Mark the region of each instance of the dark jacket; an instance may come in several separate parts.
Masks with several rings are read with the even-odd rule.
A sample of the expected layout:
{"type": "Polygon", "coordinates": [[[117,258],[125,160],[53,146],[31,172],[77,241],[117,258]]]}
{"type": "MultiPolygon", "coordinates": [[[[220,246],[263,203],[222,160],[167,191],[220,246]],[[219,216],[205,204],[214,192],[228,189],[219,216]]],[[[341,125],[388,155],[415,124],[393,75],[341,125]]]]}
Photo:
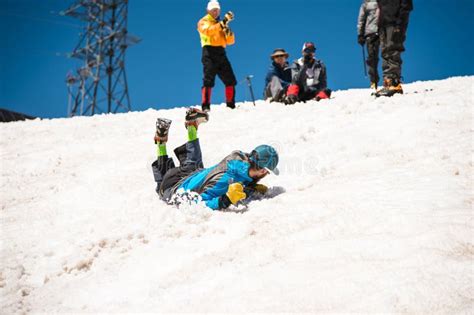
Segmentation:
{"type": "Polygon", "coordinates": [[[406,30],[408,23],[409,18],[409,14],[413,9],[413,5],[412,0],[378,0],[378,4],[380,11],[380,23],[379,25],[383,27],[391,25],[400,27],[402,30],[406,30]]]}
{"type": "Polygon", "coordinates": [[[299,58],[293,62],[291,67],[292,71],[292,82],[303,88],[304,91],[316,91],[323,90],[327,88],[327,79],[326,68],[324,64],[321,60],[315,59],[312,64],[308,65],[304,64],[303,58],[299,58]]]}
{"type": "Polygon", "coordinates": [[[273,76],[275,76],[279,78],[284,89],[285,88],[291,83],[291,68],[290,68],[288,63],[286,63],[284,67],[282,67],[278,64],[274,62],[273,61],[267,72],[265,79],[265,87],[267,87],[271,80],[273,76]]]}

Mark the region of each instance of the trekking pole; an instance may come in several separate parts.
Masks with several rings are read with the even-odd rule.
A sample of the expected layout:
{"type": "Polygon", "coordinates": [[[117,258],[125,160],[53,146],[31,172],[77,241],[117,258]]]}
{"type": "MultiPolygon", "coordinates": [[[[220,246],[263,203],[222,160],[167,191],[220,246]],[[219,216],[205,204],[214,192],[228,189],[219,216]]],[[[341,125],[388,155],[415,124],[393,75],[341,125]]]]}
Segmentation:
{"type": "Polygon", "coordinates": [[[252,86],[251,80],[253,77],[253,75],[248,75],[246,78],[247,83],[249,88],[252,100],[254,106],[256,106],[255,101],[255,99],[252,86]]]}
{"type": "Polygon", "coordinates": [[[365,49],[365,45],[362,45],[362,53],[363,57],[364,73],[364,74],[367,79],[367,73],[366,60],[365,49]]]}

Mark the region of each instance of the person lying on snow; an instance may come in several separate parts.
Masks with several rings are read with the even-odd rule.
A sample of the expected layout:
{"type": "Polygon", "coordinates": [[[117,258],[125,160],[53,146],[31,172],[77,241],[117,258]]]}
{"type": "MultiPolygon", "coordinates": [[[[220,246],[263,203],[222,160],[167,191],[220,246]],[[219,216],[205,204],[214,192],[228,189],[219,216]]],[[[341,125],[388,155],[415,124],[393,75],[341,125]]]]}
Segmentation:
{"type": "Polygon", "coordinates": [[[244,199],[249,195],[255,192],[263,193],[267,192],[267,186],[257,183],[271,172],[278,176],[279,172],[277,166],[279,159],[278,154],[274,148],[268,145],[257,146],[250,154],[239,151],[235,151],[226,157],[218,164],[208,168],[204,168],[199,140],[197,136],[197,131],[200,124],[207,122],[209,118],[208,113],[195,108],[186,111],[185,123],[188,133],[188,142],[174,150],[181,165],[176,168],[172,158],[168,157],[166,145],[171,120],[158,118],[156,126],[156,134],[154,139],[157,146],[157,160],[153,162],[152,167],[155,181],[157,185],[156,190],[161,199],[169,203],[180,202],[174,198],[176,194],[190,191],[198,194],[208,207],[214,210],[224,209],[244,199]]]}
{"type": "Polygon", "coordinates": [[[288,88],[286,96],[284,100],[284,104],[293,104],[299,101],[306,101],[314,99],[317,101],[330,98],[331,90],[327,88],[327,80],[326,67],[321,60],[315,59],[316,46],[311,42],[305,42],[302,49],[302,57],[294,61],[291,67],[292,69],[292,83],[288,88]]]}

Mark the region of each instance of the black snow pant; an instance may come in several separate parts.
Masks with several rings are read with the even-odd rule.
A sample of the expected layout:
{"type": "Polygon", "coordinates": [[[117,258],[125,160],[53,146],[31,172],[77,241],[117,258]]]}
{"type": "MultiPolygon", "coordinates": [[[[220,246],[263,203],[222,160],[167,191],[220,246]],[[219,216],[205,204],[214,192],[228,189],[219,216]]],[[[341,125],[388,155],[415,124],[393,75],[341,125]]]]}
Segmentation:
{"type": "Polygon", "coordinates": [[[155,181],[157,184],[156,191],[163,200],[169,201],[178,188],[177,185],[179,183],[185,178],[194,173],[194,172],[203,168],[202,156],[199,139],[193,141],[189,141],[185,144],[175,149],[174,151],[180,162],[180,166],[176,168],[172,158],[166,156],[160,156],[152,165],[153,173],[155,181]]]}
{"type": "Polygon", "coordinates": [[[389,25],[387,26],[379,27],[380,42],[381,46],[382,60],[382,65],[383,75],[384,79],[391,79],[400,80],[401,76],[402,61],[401,54],[404,50],[405,52],[404,43],[406,35],[406,30],[402,30],[398,33],[394,33],[395,26],[389,25]]]}
{"type": "Polygon", "coordinates": [[[226,101],[229,107],[235,106],[235,86],[237,82],[236,78],[231,65],[227,57],[226,52],[224,47],[204,46],[202,50],[203,80],[202,105],[206,106],[210,106],[211,90],[215,84],[215,78],[217,74],[226,87],[226,101]]]}
{"type": "Polygon", "coordinates": [[[276,76],[272,76],[271,80],[268,84],[265,89],[264,95],[265,99],[267,99],[271,98],[271,101],[278,102],[282,102],[288,88],[288,84],[283,85],[280,79],[276,76]]]}
{"type": "Polygon", "coordinates": [[[326,89],[310,88],[306,88],[308,89],[304,89],[298,94],[298,98],[299,100],[304,102],[315,99],[318,93],[322,91],[324,91],[328,97],[330,97],[332,92],[331,89],[325,88],[326,89]]]}
{"type": "Polygon", "coordinates": [[[380,43],[379,36],[375,34],[370,34],[372,35],[367,36],[366,40],[367,50],[368,53],[366,63],[368,67],[368,72],[371,82],[378,84],[379,80],[378,68],[379,56],[379,49],[380,43]]]}

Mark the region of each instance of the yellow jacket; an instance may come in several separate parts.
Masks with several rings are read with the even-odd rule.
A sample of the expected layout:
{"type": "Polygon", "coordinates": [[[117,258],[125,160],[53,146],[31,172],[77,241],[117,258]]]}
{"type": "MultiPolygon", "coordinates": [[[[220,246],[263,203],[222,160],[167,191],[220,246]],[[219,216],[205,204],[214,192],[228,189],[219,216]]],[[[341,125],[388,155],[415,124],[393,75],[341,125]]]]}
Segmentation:
{"type": "Polygon", "coordinates": [[[235,43],[235,37],[232,31],[227,37],[218,21],[213,18],[209,13],[198,22],[197,28],[200,35],[201,43],[201,47],[208,46],[217,46],[226,47],[226,45],[231,45],[235,43]]]}

